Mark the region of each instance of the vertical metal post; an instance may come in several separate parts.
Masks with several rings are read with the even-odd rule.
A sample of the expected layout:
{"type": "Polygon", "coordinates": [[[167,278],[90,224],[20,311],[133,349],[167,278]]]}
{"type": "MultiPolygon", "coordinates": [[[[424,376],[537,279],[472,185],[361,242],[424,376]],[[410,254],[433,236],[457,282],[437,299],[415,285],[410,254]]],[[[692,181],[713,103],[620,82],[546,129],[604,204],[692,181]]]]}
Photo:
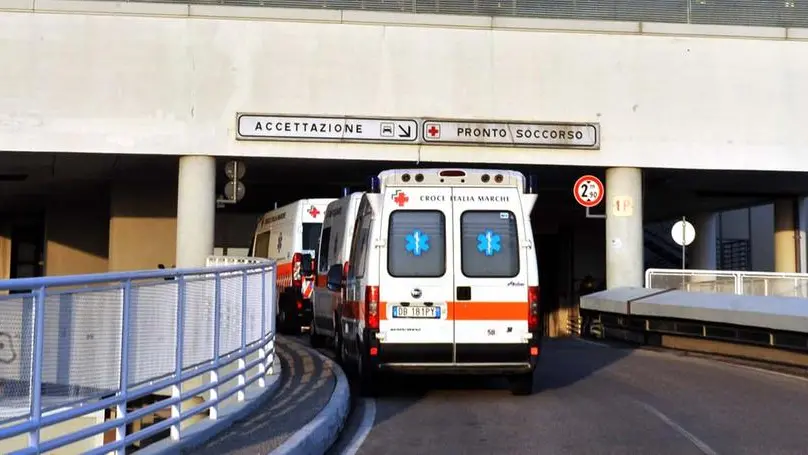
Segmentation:
{"type": "Polygon", "coordinates": [[[33,360],[31,380],[30,401],[30,419],[34,427],[29,433],[29,447],[34,448],[39,452],[40,434],[42,379],[42,373],[44,346],[44,312],[46,293],[46,288],[43,284],[37,291],[34,298],[34,334],[32,342],[33,346],[33,360]]]}
{"type": "Polygon", "coordinates": [[[686,224],[687,222],[686,217],[682,216],[682,235],[681,239],[682,269],[685,270],[686,268],[686,224]]]}
{"type": "Polygon", "coordinates": [[[693,0],[687,0],[686,11],[686,15],[688,25],[689,23],[690,25],[691,21],[692,1],[693,0]]]}
{"type": "Polygon", "coordinates": [[[260,340],[259,357],[260,361],[259,366],[259,376],[258,383],[259,387],[264,388],[266,385],[265,374],[266,376],[266,350],[267,344],[266,321],[266,278],[267,268],[263,265],[260,270],[261,270],[261,324],[260,340]]]}
{"type": "Polygon", "coordinates": [[[242,308],[241,315],[241,345],[238,363],[238,367],[240,372],[238,376],[238,385],[237,400],[241,402],[245,400],[245,393],[244,388],[246,384],[246,342],[247,338],[246,334],[247,308],[247,296],[248,292],[247,288],[248,274],[247,270],[242,271],[242,300],[241,304],[242,308]]]}
{"type": "MultiPolygon", "coordinates": [[[[126,436],[127,416],[128,386],[128,348],[132,284],[131,279],[127,279],[123,285],[123,293],[121,317],[121,347],[120,356],[119,401],[116,407],[116,418],[121,419],[121,423],[116,429],[116,442],[123,442],[126,436]]],[[[120,455],[125,455],[126,448],[124,444],[115,451],[120,455]]]]}
{"type": "Polygon", "coordinates": [[[723,212],[718,212],[718,237],[717,244],[718,242],[717,262],[717,266],[718,270],[724,270],[724,252],[723,229],[723,212]]]}
{"type": "Polygon", "coordinates": [[[213,343],[213,368],[210,373],[210,382],[216,385],[210,389],[210,401],[214,403],[210,409],[210,420],[217,420],[219,407],[218,402],[218,384],[219,380],[218,375],[220,351],[220,337],[221,315],[221,296],[222,292],[221,273],[216,271],[214,281],[214,312],[213,343]]]}
{"type": "Polygon", "coordinates": [[[270,273],[270,283],[272,292],[269,304],[269,318],[270,326],[269,330],[271,335],[270,342],[268,364],[268,374],[274,374],[275,346],[276,320],[276,311],[278,300],[277,271],[277,262],[273,262],[270,273]]]}
{"type": "Polygon", "coordinates": [[[175,382],[172,386],[172,398],[179,400],[175,404],[171,406],[171,418],[178,421],[170,427],[170,435],[172,440],[179,440],[181,436],[182,412],[182,404],[181,400],[182,386],[183,353],[184,329],[184,313],[186,296],[185,289],[185,276],[179,275],[177,279],[178,294],[176,320],[176,341],[175,358],[176,362],[175,371],[175,382]]]}

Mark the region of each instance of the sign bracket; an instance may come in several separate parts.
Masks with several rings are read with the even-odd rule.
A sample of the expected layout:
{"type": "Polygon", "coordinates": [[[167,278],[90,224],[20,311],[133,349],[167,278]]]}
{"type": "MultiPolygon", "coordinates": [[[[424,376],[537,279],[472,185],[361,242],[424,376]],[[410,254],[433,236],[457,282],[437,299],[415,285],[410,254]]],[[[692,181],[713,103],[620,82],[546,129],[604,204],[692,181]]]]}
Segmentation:
{"type": "Polygon", "coordinates": [[[606,214],[594,214],[590,213],[590,207],[586,207],[586,218],[589,219],[606,219],[606,214]]]}

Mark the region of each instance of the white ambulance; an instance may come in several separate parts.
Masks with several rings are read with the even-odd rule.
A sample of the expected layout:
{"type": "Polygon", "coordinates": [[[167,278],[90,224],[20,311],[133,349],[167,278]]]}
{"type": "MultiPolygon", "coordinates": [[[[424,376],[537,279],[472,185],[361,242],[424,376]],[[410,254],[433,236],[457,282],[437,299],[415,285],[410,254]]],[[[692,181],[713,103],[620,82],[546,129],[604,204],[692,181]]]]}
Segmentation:
{"type": "Polygon", "coordinates": [[[326,277],[329,270],[333,267],[345,272],[350,250],[358,208],[364,192],[356,192],[331,202],[327,207],[320,238],[317,264],[318,268],[316,272],[317,276],[312,302],[312,308],[313,316],[310,331],[310,339],[313,347],[323,347],[330,341],[332,345],[336,345],[334,339],[337,334],[334,328],[338,326],[338,308],[343,300],[344,289],[335,292],[330,290],[326,285],[326,277]]]}
{"type": "Polygon", "coordinates": [[[279,295],[277,322],[277,329],[283,333],[299,333],[302,326],[307,325],[311,317],[311,305],[310,300],[314,287],[313,267],[323,219],[327,205],[335,199],[306,199],[297,201],[266,213],[258,222],[251,249],[251,256],[266,258],[277,262],[277,278],[276,285],[279,295]]]}
{"type": "MultiPolygon", "coordinates": [[[[374,393],[379,373],[384,371],[503,374],[509,377],[513,394],[531,394],[533,389],[533,374],[540,354],[542,330],[539,309],[538,268],[530,218],[537,196],[526,189],[525,177],[519,172],[502,170],[402,169],[381,172],[373,190],[364,195],[358,211],[345,285],[345,302],[341,305],[339,349],[344,360],[357,369],[363,393],[374,393]]],[[[334,267],[328,273],[327,286],[334,291],[342,289],[340,269],[334,267]]]]}

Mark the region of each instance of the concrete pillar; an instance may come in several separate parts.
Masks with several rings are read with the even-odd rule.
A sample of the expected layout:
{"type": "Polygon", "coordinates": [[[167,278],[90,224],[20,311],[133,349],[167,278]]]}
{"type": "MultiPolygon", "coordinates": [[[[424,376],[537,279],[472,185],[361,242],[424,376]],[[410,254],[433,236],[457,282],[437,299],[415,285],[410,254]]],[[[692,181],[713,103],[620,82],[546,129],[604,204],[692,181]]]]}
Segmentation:
{"type": "Polygon", "coordinates": [[[216,161],[214,157],[208,156],[184,156],[180,158],[179,169],[176,230],[176,264],[177,268],[198,267],[204,266],[206,257],[213,253],[215,224],[215,181],[216,161]]]}
{"type": "Polygon", "coordinates": [[[775,201],[774,208],[775,225],[774,258],[775,272],[796,272],[797,268],[797,251],[795,213],[795,201],[792,199],[782,199],[775,201]]]}
{"type": "Polygon", "coordinates": [[[689,221],[693,224],[696,234],[695,240],[687,249],[686,253],[689,259],[689,268],[693,269],[712,270],[717,270],[717,238],[718,228],[717,215],[714,213],[700,213],[689,218],[689,221]]]}
{"type": "Polygon", "coordinates": [[[608,202],[606,218],[606,284],[608,289],[627,286],[634,287],[644,287],[643,201],[642,180],[642,170],[638,168],[610,168],[606,170],[605,195],[608,202]]]}

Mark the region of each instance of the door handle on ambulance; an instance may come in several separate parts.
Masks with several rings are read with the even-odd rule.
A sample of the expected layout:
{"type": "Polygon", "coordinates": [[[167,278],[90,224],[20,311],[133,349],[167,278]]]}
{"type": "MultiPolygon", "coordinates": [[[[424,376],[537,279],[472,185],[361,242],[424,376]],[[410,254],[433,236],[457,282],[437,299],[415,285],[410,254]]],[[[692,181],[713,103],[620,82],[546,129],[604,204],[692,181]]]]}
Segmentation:
{"type": "Polygon", "coordinates": [[[467,301],[471,300],[471,286],[458,286],[456,289],[456,297],[458,301],[467,301]]]}

